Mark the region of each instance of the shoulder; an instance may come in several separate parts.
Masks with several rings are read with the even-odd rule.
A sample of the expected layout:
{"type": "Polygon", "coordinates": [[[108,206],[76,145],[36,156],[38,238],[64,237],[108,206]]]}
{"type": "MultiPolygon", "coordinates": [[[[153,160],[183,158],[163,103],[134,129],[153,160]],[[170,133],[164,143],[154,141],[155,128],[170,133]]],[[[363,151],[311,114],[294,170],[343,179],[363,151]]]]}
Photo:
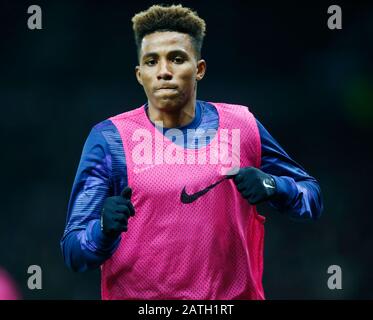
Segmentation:
{"type": "Polygon", "coordinates": [[[117,128],[114,124],[110,119],[106,119],[96,124],[92,127],[91,131],[87,140],[87,143],[91,145],[100,146],[104,148],[107,153],[112,145],[116,144],[121,143],[120,135],[117,128]]]}
{"type": "Polygon", "coordinates": [[[237,110],[241,110],[246,109],[244,110],[249,110],[249,107],[246,105],[239,104],[235,103],[221,102],[219,103],[226,108],[231,109],[237,110]]]}
{"type": "Polygon", "coordinates": [[[108,119],[109,120],[113,122],[119,121],[131,118],[136,117],[140,114],[144,112],[144,105],[141,106],[136,108],[132,110],[127,111],[113,116],[108,119]]]}
{"type": "Polygon", "coordinates": [[[106,132],[109,132],[118,133],[118,131],[115,124],[116,121],[119,121],[127,118],[136,117],[139,113],[144,112],[143,109],[144,105],[141,106],[132,110],[126,111],[122,113],[114,115],[96,124],[92,127],[91,133],[96,134],[101,134],[101,135],[106,132]]]}
{"type": "Polygon", "coordinates": [[[103,139],[106,133],[113,133],[117,132],[117,130],[115,126],[111,120],[110,119],[106,119],[94,125],[91,130],[90,135],[91,136],[97,139],[103,139]]]}
{"type": "Polygon", "coordinates": [[[233,111],[246,112],[250,112],[250,108],[246,105],[237,104],[224,102],[212,102],[210,101],[206,103],[208,103],[213,105],[218,109],[223,109],[229,111],[229,110],[233,111]]]}
{"type": "Polygon", "coordinates": [[[97,134],[98,133],[102,133],[103,131],[114,130],[115,128],[114,124],[113,123],[110,119],[106,119],[98,123],[93,126],[91,131],[97,134]]]}
{"type": "Polygon", "coordinates": [[[255,118],[254,114],[250,111],[250,107],[246,105],[237,104],[224,102],[208,102],[208,104],[210,104],[214,106],[218,111],[220,113],[224,112],[226,116],[227,116],[233,120],[248,122],[255,122],[255,118]]]}

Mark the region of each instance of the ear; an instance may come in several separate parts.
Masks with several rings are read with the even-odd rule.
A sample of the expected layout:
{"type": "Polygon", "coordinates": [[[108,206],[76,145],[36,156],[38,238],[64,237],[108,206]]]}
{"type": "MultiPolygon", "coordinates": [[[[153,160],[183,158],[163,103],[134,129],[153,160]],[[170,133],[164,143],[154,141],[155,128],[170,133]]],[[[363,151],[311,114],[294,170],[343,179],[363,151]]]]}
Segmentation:
{"type": "Polygon", "coordinates": [[[135,71],[136,76],[137,80],[141,86],[142,85],[143,85],[141,78],[140,66],[136,66],[135,71]]]}
{"type": "Polygon", "coordinates": [[[207,65],[206,66],[206,61],[202,59],[199,59],[197,63],[197,71],[196,80],[199,81],[204,77],[206,71],[207,65]]]}

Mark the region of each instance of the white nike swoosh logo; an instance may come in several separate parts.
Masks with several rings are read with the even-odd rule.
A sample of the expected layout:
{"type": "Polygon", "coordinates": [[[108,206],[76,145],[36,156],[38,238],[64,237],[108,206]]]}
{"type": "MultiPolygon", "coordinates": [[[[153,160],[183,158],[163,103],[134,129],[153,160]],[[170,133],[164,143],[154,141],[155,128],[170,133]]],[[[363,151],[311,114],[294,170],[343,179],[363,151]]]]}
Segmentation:
{"type": "Polygon", "coordinates": [[[274,186],[270,185],[267,184],[265,180],[264,179],[263,184],[266,188],[276,188],[274,186]]]}

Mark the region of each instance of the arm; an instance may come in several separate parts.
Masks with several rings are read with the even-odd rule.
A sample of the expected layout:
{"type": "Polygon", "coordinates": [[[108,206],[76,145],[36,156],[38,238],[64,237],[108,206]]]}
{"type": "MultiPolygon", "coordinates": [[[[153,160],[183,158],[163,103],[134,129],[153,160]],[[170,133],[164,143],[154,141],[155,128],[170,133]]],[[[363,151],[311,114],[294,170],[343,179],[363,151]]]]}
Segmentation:
{"type": "Polygon", "coordinates": [[[276,186],[276,195],[268,203],[281,212],[286,212],[292,217],[299,219],[316,219],[320,217],[323,207],[320,187],[316,179],[311,176],[297,163],[293,160],[289,156],[272,136],[268,132],[261,123],[257,119],[257,123],[260,135],[262,147],[262,157],[261,170],[274,178],[276,186]]]}
{"type": "Polygon", "coordinates": [[[68,207],[67,217],[65,230],[61,242],[62,251],[65,263],[70,269],[80,272],[98,267],[113,254],[120,242],[120,236],[116,238],[108,237],[101,231],[100,222],[102,206],[106,198],[110,196],[112,192],[111,183],[111,158],[106,140],[97,126],[91,131],[85,143],[76,175],[73,185],[68,207]]]}

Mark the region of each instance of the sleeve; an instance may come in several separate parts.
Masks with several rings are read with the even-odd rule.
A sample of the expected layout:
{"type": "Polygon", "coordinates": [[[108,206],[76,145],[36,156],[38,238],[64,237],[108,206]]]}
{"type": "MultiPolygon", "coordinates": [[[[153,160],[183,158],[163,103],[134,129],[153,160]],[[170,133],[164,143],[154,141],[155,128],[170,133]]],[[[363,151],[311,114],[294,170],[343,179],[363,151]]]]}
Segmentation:
{"type": "Polygon", "coordinates": [[[298,220],[311,219],[316,219],[320,217],[323,209],[323,204],[320,187],[318,181],[307,173],[304,168],[292,159],[269,133],[260,122],[256,120],[258,126],[261,142],[262,153],[261,166],[261,170],[266,173],[271,175],[275,179],[277,192],[275,197],[268,203],[273,207],[279,211],[285,213],[298,220]]]}
{"type": "Polygon", "coordinates": [[[74,271],[82,272],[91,269],[97,268],[114,253],[120,242],[120,236],[116,239],[111,239],[107,237],[102,233],[100,224],[101,212],[104,200],[108,197],[112,195],[111,174],[111,158],[107,142],[98,126],[96,126],[91,131],[85,143],[73,185],[68,206],[66,224],[63,236],[61,240],[61,247],[65,263],[68,267],[74,271]]]}

